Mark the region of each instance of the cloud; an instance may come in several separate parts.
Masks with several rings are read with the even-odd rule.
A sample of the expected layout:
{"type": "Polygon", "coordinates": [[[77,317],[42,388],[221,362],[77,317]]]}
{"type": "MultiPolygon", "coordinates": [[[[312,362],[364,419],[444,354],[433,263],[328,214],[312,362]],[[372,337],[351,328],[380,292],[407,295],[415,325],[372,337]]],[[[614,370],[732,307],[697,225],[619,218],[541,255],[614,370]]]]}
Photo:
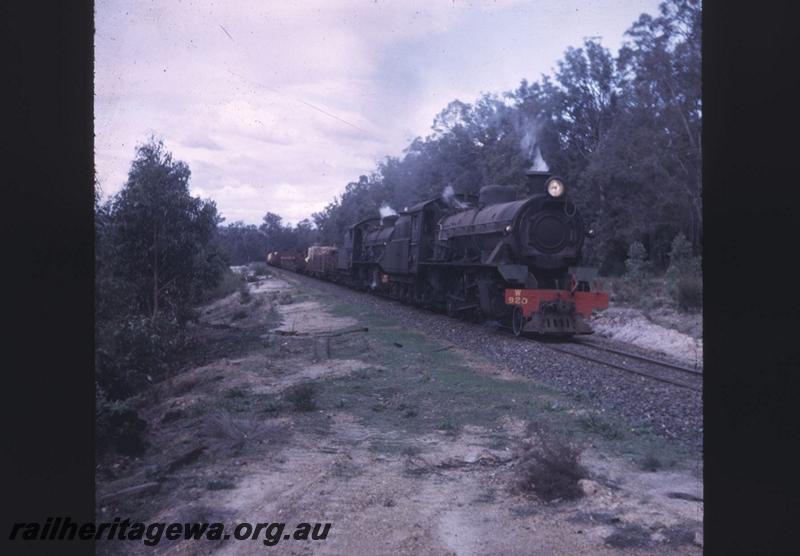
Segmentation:
{"type": "Polygon", "coordinates": [[[97,172],[106,196],[121,189],[137,146],[151,134],[161,137],[177,159],[185,161],[192,169],[191,191],[214,199],[225,218],[258,224],[267,210],[281,214],[287,222],[295,222],[326,206],[349,182],[374,169],[377,161],[388,155],[400,155],[411,139],[428,133],[434,116],[456,97],[469,103],[483,91],[503,91],[551,70],[567,46],[580,44],[582,37],[599,34],[621,40],[622,33],[642,11],[655,12],[657,0],[595,2],[572,0],[533,3],[515,0],[492,2],[436,1],[382,2],[307,0],[300,2],[265,2],[259,0],[144,3],[115,0],[97,0],[96,9],[95,147],[97,172]]]}
{"type": "Polygon", "coordinates": [[[217,151],[222,150],[222,147],[208,135],[195,134],[186,137],[181,143],[184,147],[217,151]]]}

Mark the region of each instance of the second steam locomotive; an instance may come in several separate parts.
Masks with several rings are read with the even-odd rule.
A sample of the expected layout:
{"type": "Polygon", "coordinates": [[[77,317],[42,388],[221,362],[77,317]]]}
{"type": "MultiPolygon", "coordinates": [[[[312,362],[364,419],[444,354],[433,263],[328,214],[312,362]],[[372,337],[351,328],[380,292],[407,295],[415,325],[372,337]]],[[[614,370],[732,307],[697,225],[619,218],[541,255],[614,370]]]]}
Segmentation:
{"type": "Polygon", "coordinates": [[[312,246],[305,257],[298,254],[273,252],[268,255],[268,264],[310,274],[358,288],[371,290],[414,304],[444,310],[452,316],[494,319],[508,323],[516,336],[525,332],[564,336],[593,332],[585,321],[593,311],[608,308],[608,294],[597,290],[596,269],[579,266],[582,246],[588,232],[576,206],[567,196],[563,180],[549,173],[530,171],[528,189],[521,191],[513,187],[494,185],[482,187],[478,197],[454,194],[424,201],[391,216],[370,218],[354,224],[347,230],[340,246],[312,246]]]}

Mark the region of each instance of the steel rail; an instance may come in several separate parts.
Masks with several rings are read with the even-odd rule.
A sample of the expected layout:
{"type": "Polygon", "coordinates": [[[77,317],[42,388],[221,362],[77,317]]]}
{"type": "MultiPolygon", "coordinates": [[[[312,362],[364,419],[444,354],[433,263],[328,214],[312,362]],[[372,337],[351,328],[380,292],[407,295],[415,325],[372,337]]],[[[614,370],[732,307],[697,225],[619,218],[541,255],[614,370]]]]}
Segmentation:
{"type": "Polygon", "coordinates": [[[657,381],[669,384],[697,392],[702,392],[702,388],[680,381],[676,381],[663,377],[643,372],[639,370],[629,368],[606,360],[595,358],[585,354],[581,354],[570,350],[554,346],[541,342],[536,342],[541,345],[554,351],[566,354],[589,361],[603,365],[657,381]]]}
{"type": "MultiPolygon", "coordinates": [[[[531,338],[528,339],[552,350],[630,373],[664,383],[702,393],[702,388],[680,381],[675,381],[627,367],[605,360],[596,358],[558,347],[531,338]]],[[[613,353],[622,356],[641,360],[646,362],[689,373],[701,377],[702,372],[649,358],[625,352],[583,341],[577,341],[573,340],[573,345],[579,345],[613,353]]],[[[278,267],[276,274],[281,274],[287,272],[301,276],[320,279],[297,272],[284,269],[278,267]]],[[[403,302],[387,295],[378,295],[377,297],[403,302]]],[[[347,286],[326,280],[321,281],[342,287],[347,286]]],[[[415,307],[414,303],[407,306],[415,307]]],[[[509,328],[507,325],[500,328],[509,328]]]]}
{"type": "Polygon", "coordinates": [[[702,375],[703,371],[665,361],[652,358],[645,356],[624,351],[601,345],[581,339],[574,339],[573,343],[612,353],[622,356],[640,360],[684,372],[695,375],[702,375]]]}

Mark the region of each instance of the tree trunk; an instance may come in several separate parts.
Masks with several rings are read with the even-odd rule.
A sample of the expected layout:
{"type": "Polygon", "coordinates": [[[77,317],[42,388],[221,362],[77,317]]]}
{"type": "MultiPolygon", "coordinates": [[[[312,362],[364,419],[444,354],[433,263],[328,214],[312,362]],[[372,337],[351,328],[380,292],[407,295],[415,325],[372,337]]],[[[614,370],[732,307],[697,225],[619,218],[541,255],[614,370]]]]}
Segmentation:
{"type": "Polygon", "coordinates": [[[154,225],[153,234],[153,311],[152,318],[155,319],[158,311],[158,257],[157,234],[157,225],[154,225]]]}

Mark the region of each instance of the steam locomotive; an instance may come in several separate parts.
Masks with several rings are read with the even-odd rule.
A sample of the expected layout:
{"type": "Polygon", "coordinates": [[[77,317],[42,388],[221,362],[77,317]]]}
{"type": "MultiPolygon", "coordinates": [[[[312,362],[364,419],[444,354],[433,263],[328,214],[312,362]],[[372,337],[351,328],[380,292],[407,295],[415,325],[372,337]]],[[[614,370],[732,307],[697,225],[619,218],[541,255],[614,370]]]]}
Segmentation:
{"type": "Polygon", "coordinates": [[[446,311],[450,316],[499,320],[508,324],[516,336],[525,332],[563,336],[593,333],[585,320],[593,311],[608,308],[608,294],[599,290],[596,269],[579,266],[583,241],[591,232],[586,227],[576,206],[567,196],[563,179],[546,172],[528,171],[528,187],[524,191],[509,186],[491,185],[483,187],[477,196],[451,194],[421,202],[394,215],[367,219],[350,226],[339,247],[312,247],[304,259],[275,252],[269,255],[268,262],[346,284],[358,288],[376,291],[403,301],[446,311]]]}

